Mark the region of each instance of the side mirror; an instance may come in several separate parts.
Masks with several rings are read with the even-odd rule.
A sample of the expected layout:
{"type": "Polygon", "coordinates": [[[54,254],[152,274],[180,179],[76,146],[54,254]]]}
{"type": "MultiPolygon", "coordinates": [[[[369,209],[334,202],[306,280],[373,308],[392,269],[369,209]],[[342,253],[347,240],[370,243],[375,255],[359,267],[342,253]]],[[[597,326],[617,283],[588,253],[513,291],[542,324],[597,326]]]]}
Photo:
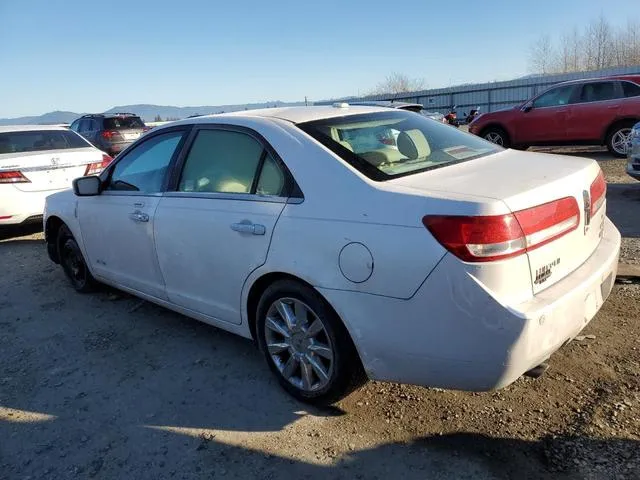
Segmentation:
{"type": "Polygon", "coordinates": [[[101,179],[97,176],[85,176],[78,178],[74,179],[72,183],[73,187],[74,194],[77,196],[95,196],[100,194],[101,186],[101,179]]]}
{"type": "Polygon", "coordinates": [[[527,113],[533,109],[533,105],[532,104],[528,104],[524,106],[522,110],[525,113],[527,113]]]}

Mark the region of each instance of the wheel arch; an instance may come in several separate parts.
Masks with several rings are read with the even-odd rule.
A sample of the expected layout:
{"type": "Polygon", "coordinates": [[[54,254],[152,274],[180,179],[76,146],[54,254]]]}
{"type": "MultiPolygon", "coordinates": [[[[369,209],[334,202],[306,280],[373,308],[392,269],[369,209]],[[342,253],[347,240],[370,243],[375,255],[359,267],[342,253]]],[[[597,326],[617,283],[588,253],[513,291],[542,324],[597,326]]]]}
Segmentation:
{"type": "Polygon", "coordinates": [[[640,122],[640,117],[627,116],[627,117],[618,118],[606,127],[601,138],[601,145],[605,145],[610,134],[611,135],[614,129],[621,124],[632,123],[636,123],[640,122]]]}
{"type": "Polygon", "coordinates": [[[488,130],[493,129],[499,129],[503,131],[507,136],[509,141],[513,140],[512,139],[512,135],[508,129],[501,123],[496,121],[491,121],[493,122],[489,123],[482,128],[479,132],[479,136],[483,138],[484,138],[484,135],[488,130]]]}
{"type": "Polygon", "coordinates": [[[60,262],[59,254],[56,241],[58,236],[59,229],[65,224],[61,218],[55,215],[52,215],[47,218],[44,231],[48,254],[50,258],[54,263],[59,264],[60,262]]]}
{"type": "Polygon", "coordinates": [[[251,337],[258,346],[257,335],[257,316],[256,316],[258,304],[262,295],[269,286],[278,281],[283,280],[289,280],[297,282],[313,290],[323,299],[339,320],[349,336],[349,340],[354,347],[361,365],[363,366],[362,357],[357,344],[354,342],[352,333],[347,322],[340,316],[330,301],[309,282],[295,275],[280,271],[274,271],[265,273],[261,275],[252,282],[248,290],[246,301],[246,317],[251,337]]]}

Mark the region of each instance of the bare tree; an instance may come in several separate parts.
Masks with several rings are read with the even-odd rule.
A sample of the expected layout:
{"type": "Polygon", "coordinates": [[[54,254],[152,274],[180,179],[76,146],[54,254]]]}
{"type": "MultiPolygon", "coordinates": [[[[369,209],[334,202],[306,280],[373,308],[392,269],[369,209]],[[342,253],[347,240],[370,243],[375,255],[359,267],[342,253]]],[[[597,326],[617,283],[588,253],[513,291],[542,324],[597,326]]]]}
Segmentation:
{"type": "Polygon", "coordinates": [[[590,66],[594,69],[601,69],[606,68],[612,65],[613,55],[613,38],[611,26],[602,13],[599,18],[591,22],[587,29],[587,40],[590,56],[590,66]]]}
{"type": "Polygon", "coordinates": [[[535,72],[544,74],[551,73],[554,60],[554,54],[552,42],[550,36],[545,34],[540,37],[537,42],[535,42],[531,48],[529,59],[531,69],[535,72]]]}
{"type": "Polygon", "coordinates": [[[386,93],[394,94],[424,90],[426,87],[424,80],[416,78],[413,79],[404,74],[395,72],[386,77],[386,78],[383,82],[379,83],[371,93],[374,94],[388,94],[386,93]]]}
{"type": "Polygon", "coordinates": [[[547,74],[558,72],[565,73],[586,70],[597,70],[615,66],[621,66],[640,65],[640,21],[629,20],[625,28],[613,28],[605,16],[601,15],[586,26],[582,34],[575,26],[571,32],[562,36],[559,45],[555,48],[552,40],[547,34],[540,37],[531,47],[529,59],[531,72],[547,74]]]}

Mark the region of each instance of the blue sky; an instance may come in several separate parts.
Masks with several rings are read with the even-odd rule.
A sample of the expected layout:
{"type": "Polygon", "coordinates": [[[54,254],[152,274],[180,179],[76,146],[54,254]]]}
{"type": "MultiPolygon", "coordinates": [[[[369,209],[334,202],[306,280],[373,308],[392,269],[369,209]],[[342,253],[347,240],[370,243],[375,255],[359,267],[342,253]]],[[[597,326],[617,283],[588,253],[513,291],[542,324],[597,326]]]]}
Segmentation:
{"type": "Polygon", "coordinates": [[[640,0],[540,0],[533,2],[507,0],[443,1],[411,0],[331,0],[315,1],[253,0],[215,1],[199,0],[99,1],[55,0],[0,0],[0,117],[35,115],[54,110],[102,111],[116,105],[144,103],[184,106],[276,101],[317,100],[367,92],[393,71],[424,79],[429,89],[453,84],[508,79],[527,73],[529,46],[544,32],[556,37],[575,26],[582,27],[603,12],[613,25],[624,25],[628,18],[640,19],[640,0]]]}

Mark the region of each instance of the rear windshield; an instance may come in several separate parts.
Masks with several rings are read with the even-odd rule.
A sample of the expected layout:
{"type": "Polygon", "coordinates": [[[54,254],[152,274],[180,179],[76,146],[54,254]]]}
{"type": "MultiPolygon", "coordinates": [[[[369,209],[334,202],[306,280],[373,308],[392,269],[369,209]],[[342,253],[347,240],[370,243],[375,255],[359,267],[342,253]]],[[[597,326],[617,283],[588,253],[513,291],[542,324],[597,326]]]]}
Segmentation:
{"type": "Polygon", "coordinates": [[[501,150],[501,148],[478,137],[460,131],[456,128],[411,112],[394,110],[387,112],[379,112],[346,116],[299,124],[298,127],[317,140],[373,180],[381,181],[438,168],[488,155],[501,150]]]}
{"type": "Polygon", "coordinates": [[[130,117],[113,117],[104,119],[104,128],[109,130],[128,129],[142,129],[145,125],[139,117],[128,116],[130,117]]]}
{"type": "Polygon", "coordinates": [[[0,135],[0,154],[16,153],[79,148],[85,148],[91,145],[76,133],[66,130],[43,130],[41,131],[3,132],[0,135]]]}

